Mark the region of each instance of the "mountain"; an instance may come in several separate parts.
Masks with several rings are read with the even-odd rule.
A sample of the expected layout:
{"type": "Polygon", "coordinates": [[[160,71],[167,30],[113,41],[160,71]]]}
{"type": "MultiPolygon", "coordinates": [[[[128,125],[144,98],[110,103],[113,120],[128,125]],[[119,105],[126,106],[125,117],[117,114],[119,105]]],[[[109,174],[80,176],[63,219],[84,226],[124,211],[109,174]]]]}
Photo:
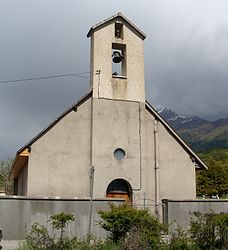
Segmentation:
{"type": "Polygon", "coordinates": [[[186,117],[182,116],[167,108],[162,109],[157,111],[166,121],[181,137],[192,149],[198,152],[204,152],[214,148],[228,148],[228,118],[220,119],[213,121],[208,121],[195,116],[190,117],[186,117]]]}

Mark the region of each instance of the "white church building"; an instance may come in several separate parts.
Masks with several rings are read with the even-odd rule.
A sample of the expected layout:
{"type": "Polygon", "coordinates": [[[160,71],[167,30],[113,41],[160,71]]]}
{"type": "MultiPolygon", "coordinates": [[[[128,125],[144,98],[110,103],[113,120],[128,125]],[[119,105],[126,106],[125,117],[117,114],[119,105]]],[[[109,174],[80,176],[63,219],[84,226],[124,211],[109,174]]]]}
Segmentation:
{"type": "Polygon", "coordinates": [[[161,117],[145,99],[144,62],[144,40],[147,36],[121,13],[117,14],[91,27],[87,35],[91,41],[91,68],[90,91],[62,114],[47,127],[37,135],[17,152],[13,165],[11,173],[14,179],[14,194],[32,197],[47,197],[82,198],[86,197],[101,198],[111,197],[123,198],[135,204],[144,195],[153,203],[156,213],[161,209],[161,199],[196,199],[196,169],[208,169],[205,164],[161,117]]]}

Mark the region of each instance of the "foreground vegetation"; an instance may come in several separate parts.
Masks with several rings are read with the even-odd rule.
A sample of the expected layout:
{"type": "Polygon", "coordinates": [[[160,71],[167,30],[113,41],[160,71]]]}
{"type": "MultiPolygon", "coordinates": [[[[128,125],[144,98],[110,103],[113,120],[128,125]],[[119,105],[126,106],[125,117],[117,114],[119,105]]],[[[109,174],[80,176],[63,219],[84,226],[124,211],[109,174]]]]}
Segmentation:
{"type": "Polygon", "coordinates": [[[0,163],[0,191],[3,192],[8,195],[8,194],[12,194],[13,186],[13,181],[10,175],[9,175],[13,160],[14,159],[8,159],[4,160],[1,160],[0,163]]]}
{"type": "Polygon", "coordinates": [[[27,234],[25,242],[19,246],[18,250],[90,250],[147,250],[151,249],[160,250],[205,250],[228,249],[228,215],[211,213],[207,214],[196,213],[192,214],[192,217],[189,230],[184,231],[179,227],[175,234],[171,235],[170,240],[163,240],[166,229],[156,218],[152,216],[148,210],[138,210],[127,205],[127,203],[119,206],[111,205],[110,211],[100,211],[101,221],[98,223],[108,232],[108,238],[105,240],[96,239],[90,236],[80,240],[76,237],[69,237],[66,230],[68,224],[73,222],[75,219],[73,215],[61,213],[50,217],[50,221],[52,228],[58,231],[59,237],[51,236],[46,228],[42,225],[35,223],[27,234]]]}

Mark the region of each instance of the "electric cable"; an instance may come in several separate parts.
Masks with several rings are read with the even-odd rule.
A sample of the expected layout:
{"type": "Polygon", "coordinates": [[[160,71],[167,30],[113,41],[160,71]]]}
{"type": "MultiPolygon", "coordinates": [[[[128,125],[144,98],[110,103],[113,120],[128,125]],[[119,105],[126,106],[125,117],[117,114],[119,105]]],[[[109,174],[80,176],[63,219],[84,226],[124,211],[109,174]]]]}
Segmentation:
{"type": "Polygon", "coordinates": [[[87,80],[88,76],[83,76],[86,74],[88,74],[94,71],[89,71],[87,72],[71,73],[62,74],[46,76],[36,77],[26,78],[18,79],[6,80],[2,80],[1,79],[0,84],[13,83],[21,82],[32,81],[43,80],[47,79],[58,78],[65,77],[74,76],[82,78],[86,78],[87,80]]]}

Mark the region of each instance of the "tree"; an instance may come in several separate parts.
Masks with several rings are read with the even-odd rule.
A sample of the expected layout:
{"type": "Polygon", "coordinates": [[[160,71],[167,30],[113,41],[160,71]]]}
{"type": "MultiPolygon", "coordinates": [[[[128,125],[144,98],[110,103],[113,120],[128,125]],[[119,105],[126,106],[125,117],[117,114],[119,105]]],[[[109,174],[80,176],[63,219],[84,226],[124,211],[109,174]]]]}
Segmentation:
{"type": "Polygon", "coordinates": [[[13,182],[13,181],[9,174],[12,165],[13,159],[8,159],[0,161],[0,189],[3,190],[4,190],[5,194],[10,195],[8,194],[12,194],[13,182]]]}
{"type": "Polygon", "coordinates": [[[227,194],[228,194],[228,150],[217,149],[211,151],[207,153],[201,153],[200,156],[206,163],[208,167],[208,170],[202,170],[197,172],[196,180],[197,186],[197,195],[202,196],[202,195],[206,195],[210,196],[218,194],[219,196],[223,196],[227,194]]]}
{"type": "MultiPolygon", "coordinates": [[[[150,214],[149,210],[140,210],[132,207],[125,203],[118,206],[114,204],[110,204],[110,210],[106,211],[100,211],[98,212],[101,217],[100,225],[107,231],[110,233],[110,239],[118,243],[122,239],[124,246],[127,240],[129,246],[129,242],[134,242],[134,245],[138,245],[137,249],[151,249],[155,249],[160,244],[161,240],[161,232],[165,230],[164,226],[153,216],[150,214]],[[130,240],[127,239],[130,237],[130,240]]],[[[135,249],[137,248],[130,248],[129,247],[124,249],[135,249]]]]}
{"type": "Polygon", "coordinates": [[[203,214],[199,212],[195,212],[191,215],[190,228],[190,235],[193,240],[198,247],[203,250],[222,249],[228,249],[228,214],[222,214],[224,213],[216,214],[214,212],[208,213],[203,214]]]}
{"type": "Polygon", "coordinates": [[[53,215],[50,220],[53,228],[54,229],[60,230],[60,240],[61,242],[63,238],[63,234],[66,227],[70,222],[75,220],[75,218],[73,214],[66,214],[62,212],[61,213],[53,215]]]}

